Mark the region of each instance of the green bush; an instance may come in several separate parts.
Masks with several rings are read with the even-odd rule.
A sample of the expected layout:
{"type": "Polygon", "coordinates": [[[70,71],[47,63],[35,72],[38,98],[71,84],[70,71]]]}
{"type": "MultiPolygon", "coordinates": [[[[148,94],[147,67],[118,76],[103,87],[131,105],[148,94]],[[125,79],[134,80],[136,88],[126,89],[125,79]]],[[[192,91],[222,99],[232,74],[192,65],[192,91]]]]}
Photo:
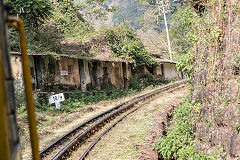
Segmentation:
{"type": "Polygon", "coordinates": [[[152,86],[152,87],[168,83],[169,82],[171,82],[167,80],[163,81],[162,81],[154,79],[152,76],[147,75],[143,75],[139,77],[133,75],[133,77],[132,75],[129,81],[130,83],[130,89],[138,91],[140,91],[147,87],[152,86]]]}
{"type": "Polygon", "coordinates": [[[114,54],[119,57],[129,60],[131,60],[134,66],[141,66],[145,65],[147,66],[151,66],[156,64],[156,62],[154,58],[145,48],[143,44],[134,31],[125,24],[122,24],[118,26],[110,29],[105,29],[104,35],[114,54]]]}
{"type": "Polygon", "coordinates": [[[196,37],[195,33],[196,25],[195,27],[196,21],[196,19],[195,19],[197,15],[191,8],[191,6],[184,6],[180,8],[172,15],[171,26],[170,31],[169,29],[172,44],[173,50],[175,50],[180,55],[188,53],[189,50],[192,49],[197,40],[193,38],[196,37]]]}
{"type": "Polygon", "coordinates": [[[205,154],[200,151],[201,152],[196,152],[196,149],[195,134],[192,129],[192,125],[193,117],[195,117],[195,115],[193,114],[199,114],[199,112],[194,113],[193,108],[195,108],[196,111],[196,106],[193,106],[189,100],[188,97],[173,113],[173,117],[172,124],[168,129],[168,131],[167,136],[164,136],[157,141],[153,147],[154,149],[158,151],[161,156],[165,159],[169,159],[173,158],[181,160],[212,160],[221,159],[221,157],[215,155],[205,154]]]}
{"type": "Polygon", "coordinates": [[[178,63],[176,65],[177,70],[179,70],[187,74],[187,75],[189,78],[194,68],[194,60],[192,54],[192,50],[191,48],[188,52],[188,53],[181,55],[179,55],[174,58],[178,63]]]}
{"type": "Polygon", "coordinates": [[[199,41],[199,38],[197,34],[197,29],[198,31],[200,24],[203,22],[200,22],[199,18],[197,18],[198,15],[192,10],[191,6],[187,5],[184,6],[180,8],[173,14],[171,22],[171,26],[170,31],[169,29],[172,45],[173,50],[178,53],[174,58],[175,61],[179,62],[176,66],[178,70],[180,70],[187,74],[189,77],[191,73],[192,73],[194,65],[194,60],[192,54],[193,49],[195,44],[199,41]]]}
{"type": "Polygon", "coordinates": [[[43,97],[39,99],[40,103],[36,103],[36,109],[40,111],[52,111],[57,113],[64,112],[73,112],[77,110],[80,110],[85,106],[89,104],[93,104],[103,100],[111,100],[119,98],[141,91],[146,88],[149,87],[153,87],[161,85],[170,81],[164,81],[154,80],[153,77],[146,75],[143,76],[138,78],[134,76],[131,77],[130,82],[130,88],[127,90],[120,89],[114,88],[107,88],[103,89],[104,93],[96,91],[93,95],[93,93],[84,93],[77,90],[69,94],[69,98],[62,102],[61,103],[61,108],[57,109],[54,104],[50,105],[45,101],[46,97],[45,98],[43,97]]]}

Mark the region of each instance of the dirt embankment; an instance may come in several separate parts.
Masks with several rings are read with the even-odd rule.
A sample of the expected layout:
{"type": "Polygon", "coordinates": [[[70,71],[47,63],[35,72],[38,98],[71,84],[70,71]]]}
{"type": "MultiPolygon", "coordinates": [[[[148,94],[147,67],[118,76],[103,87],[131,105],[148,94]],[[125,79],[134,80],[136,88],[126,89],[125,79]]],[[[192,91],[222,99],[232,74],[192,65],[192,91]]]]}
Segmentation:
{"type": "Polygon", "coordinates": [[[182,99],[175,99],[171,104],[167,104],[169,105],[163,110],[162,110],[157,114],[155,120],[154,118],[155,124],[149,134],[149,139],[148,139],[146,144],[141,146],[139,146],[137,147],[140,153],[141,154],[133,159],[136,160],[155,160],[159,159],[158,152],[153,150],[153,146],[156,142],[157,140],[163,136],[166,136],[167,134],[166,128],[168,123],[171,119],[172,117],[171,113],[172,113],[174,109],[180,105],[182,101],[182,99]]]}

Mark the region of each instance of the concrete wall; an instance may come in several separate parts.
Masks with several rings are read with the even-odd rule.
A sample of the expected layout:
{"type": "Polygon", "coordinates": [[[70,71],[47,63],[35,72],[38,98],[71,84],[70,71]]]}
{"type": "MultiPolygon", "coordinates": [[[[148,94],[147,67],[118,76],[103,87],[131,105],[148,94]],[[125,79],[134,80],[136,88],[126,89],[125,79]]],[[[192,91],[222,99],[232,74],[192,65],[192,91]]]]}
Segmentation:
{"type": "Polygon", "coordinates": [[[161,67],[162,63],[161,65],[155,67],[154,70],[154,75],[157,76],[162,76],[163,75],[162,66],[161,67]]]}
{"type": "Polygon", "coordinates": [[[135,68],[134,73],[139,76],[145,75],[149,75],[150,73],[146,66],[143,66],[135,68]]]}
{"type": "Polygon", "coordinates": [[[91,89],[96,89],[100,90],[104,88],[109,87],[124,88],[124,79],[122,62],[107,62],[95,61],[79,60],[80,77],[81,83],[81,90],[84,91],[91,89]]]}
{"type": "Polygon", "coordinates": [[[168,63],[163,63],[164,73],[164,78],[167,80],[179,78],[181,78],[181,72],[176,70],[176,64],[168,63]]]}
{"type": "Polygon", "coordinates": [[[35,66],[34,58],[31,56],[29,56],[29,63],[31,75],[31,80],[33,89],[34,91],[37,87],[36,73],[35,66]]]}
{"type": "Polygon", "coordinates": [[[129,89],[129,84],[130,86],[129,82],[131,75],[131,66],[127,63],[123,62],[122,64],[123,76],[124,84],[124,88],[125,90],[129,89]]]}
{"type": "Polygon", "coordinates": [[[58,63],[59,63],[59,67],[60,77],[60,83],[63,84],[77,86],[81,85],[80,84],[80,77],[79,70],[78,61],[77,59],[67,58],[61,57],[61,58],[58,63]]]}
{"type": "Polygon", "coordinates": [[[112,63],[114,73],[113,77],[114,75],[114,83],[112,83],[114,87],[115,86],[117,88],[124,88],[124,82],[123,67],[122,62],[115,62],[117,63],[112,63]]]}
{"type": "Polygon", "coordinates": [[[101,90],[101,89],[103,85],[103,77],[104,73],[103,68],[103,62],[99,61],[97,63],[97,89],[100,90],[101,90]]]}
{"type": "Polygon", "coordinates": [[[12,68],[13,78],[14,76],[15,80],[20,79],[22,79],[23,74],[22,67],[22,63],[21,56],[19,55],[11,55],[10,58],[12,68]]]}
{"type": "MultiPolygon", "coordinates": [[[[13,77],[16,79],[14,80],[20,81],[21,84],[23,81],[23,75],[22,64],[22,60],[20,55],[11,55],[10,58],[10,62],[11,62],[13,77]]],[[[31,74],[31,80],[33,87],[33,89],[36,89],[37,85],[36,78],[35,67],[34,60],[32,56],[27,57],[29,58],[29,63],[31,74]]]]}
{"type": "MultiPolygon", "coordinates": [[[[29,56],[29,60],[31,71],[31,78],[34,89],[41,89],[42,91],[50,90],[55,86],[59,85],[63,89],[76,87],[84,91],[95,89],[100,90],[107,87],[114,87],[118,88],[127,89],[129,85],[128,82],[130,78],[131,74],[131,67],[124,62],[108,62],[98,61],[80,60],[72,58],[65,57],[61,57],[60,60],[54,58],[50,56],[40,55],[35,56],[29,56]]],[[[16,79],[22,79],[22,72],[21,59],[20,55],[11,55],[11,63],[13,70],[13,74],[16,79]]]]}
{"type": "Polygon", "coordinates": [[[88,61],[86,60],[79,60],[78,62],[79,66],[80,76],[80,80],[81,90],[83,91],[87,91],[87,84],[88,86],[91,82],[91,80],[89,72],[88,61]]]}
{"type": "Polygon", "coordinates": [[[42,90],[43,91],[47,90],[51,90],[52,87],[56,87],[55,86],[60,84],[61,76],[60,78],[59,71],[59,65],[58,60],[53,57],[49,56],[34,56],[35,69],[36,73],[37,84],[37,88],[42,90]]]}
{"type": "Polygon", "coordinates": [[[104,62],[102,63],[103,71],[103,76],[101,75],[103,78],[103,84],[105,87],[109,87],[124,88],[124,80],[123,69],[122,62],[104,62]]]}

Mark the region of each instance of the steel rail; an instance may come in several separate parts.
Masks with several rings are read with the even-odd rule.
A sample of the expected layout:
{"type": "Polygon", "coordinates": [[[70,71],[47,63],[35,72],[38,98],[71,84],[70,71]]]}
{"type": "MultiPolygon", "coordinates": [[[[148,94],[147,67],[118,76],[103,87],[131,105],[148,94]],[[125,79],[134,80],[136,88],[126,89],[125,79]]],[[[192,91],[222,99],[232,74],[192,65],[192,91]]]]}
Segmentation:
{"type": "MultiPolygon", "coordinates": [[[[81,156],[80,159],[81,160],[85,159],[88,154],[91,150],[101,138],[115,126],[125,118],[129,115],[137,110],[141,107],[142,107],[142,105],[138,107],[129,112],[120,118],[105,130],[94,140],[81,156]]],[[[173,86],[168,86],[161,89],[151,94],[146,96],[144,99],[156,95],[156,94],[166,90],[174,87],[179,86],[182,84],[185,84],[183,83],[179,83],[181,84],[177,84],[173,86]]]]}
{"type": "Polygon", "coordinates": [[[44,158],[47,153],[54,149],[54,147],[61,143],[63,143],[63,141],[67,138],[71,136],[71,134],[73,134],[82,128],[86,126],[90,123],[97,120],[98,119],[110,112],[120,107],[126,103],[127,102],[123,103],[115,107],[100,114],[94,117],[89,120],[86,121],[74,128],[70,131],[64,135],[62,136],[54,142],[42,150],[41,149],[40,156],[42,158],[44,158]]]}
{"type": "Polygon", "coordinates": [[[91,150],[104,135],[108,132],[121,121],[129,115],[139,109],[141,107],[138,107],[136,108],[125,115],[119,119],[105,130],[95,139],[87,149],[82,155],[80,158],[80,160],[81,160],[85,159],[88,154],[91,150]]]}
{"type": "MultiPolygon", "coordinates": [[[[129,109],[135,105],[137,103],[161,92],[174,87],[178,86],[187,82],[188,81],[182,81],[177,83],[176,83],[159,89],[155,91],[150,92],[139,97],[135,98],[131,100],[132,102],[126,105],[125,107],[119,108],[108,115],[104,117],[90,126],[77,136],[73,139],[58,152],[50,159],[52,160],[54,160],[63,159],[65,155],[66,156],[68,155],[68,151],[72,150],[77,145],[92,134],[93,133],[106,122],[108,121],[120,113],[125,111],[129,109]]],[[[126,101],[125,103],[122,104],[126,104],[126,101]]]]}
{"type": "Polygon", "coordinates": [[[48,155],[55,147],[62,143],[69,137],[71,137],[71,135],[77,132],[81,129],[85,127],[93,122],[98,120],[99,119],[103,117],[107,114],[115,110],[116,110],[122,106],[136,99],[138,99],[142,97],[152,93],[153,92],[150,92],[142,95],[129,100],[114,107],[102,113],[101,113],[86,121],[77,126],[65,134],[49,145],[42,150],[41,150],[40,154],[40,158],[42,159],[48,155]]]}

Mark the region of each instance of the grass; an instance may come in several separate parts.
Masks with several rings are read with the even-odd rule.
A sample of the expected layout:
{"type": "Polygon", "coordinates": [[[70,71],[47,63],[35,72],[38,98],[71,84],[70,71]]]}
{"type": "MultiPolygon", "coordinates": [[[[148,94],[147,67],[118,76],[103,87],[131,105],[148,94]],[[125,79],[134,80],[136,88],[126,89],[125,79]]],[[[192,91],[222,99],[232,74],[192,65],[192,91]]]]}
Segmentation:
{"type": "MultiPolygon", "coordinates": [[[[160,94],[154,98],[146,101],[140,109],[126,117],[122,122],[118,124],[100,140],[89,154],[87,159],[99,159],[103,160],[112,159],[138,159],[137,156],[140,156],[141,149],[142,147],[151,146],[155,133],[154,134],[155,127],[159,112],[176,100],[179,101],[185,95],[187,91],[186,89],[181,89],[183,90],[174,91],[174,93],[170,92],[165,92],[160,94]]],[[[148,149],[151,150],[151,148],[148,149]]]]}
{"type": "Polygon", "coordinates": [[[38,111],[48,111],[52,116],[60,114],[65,112],[70,113],[78,111],[81,111],[86,105],[93,104],[97,103],[104,100],[113,100],[119,98],[135,93],[140,92],[148,88],[149,89],[150,89],[167,83],[171,81],[162,81],[156,80],[151,77],[145,75],[139,78],[134,76],[130,79],[130,88],[127,90],[120,89],[114,88],[108,88],[102,89],[105,93],[99,92],[97,92],[93,95],[92,95],[78,91],[78,90],[74,91],[70,94],[68,99],[63,102],[61,102],[61,108],[57,109],[54,104],[51,105],[43,99],[40,99],[41,103],[36,103],[37,112],[38,111]],[[109,93],[108,97],[106,94],[107,93],[109,93]]]}
{"type": "MultiPolygon", "coordinates": [[[[130,90],[125,90],[113,88],[105,88],[104,91],[110,93],[108,97],[103,93],[96,93],[95,95],[91,95],[77,91],[73,91],[65,101],[61,103],[61,109],[57,109],[54,105],[48,105],[45,99],[41,99],[41,104],[36,102],[35,106],[37,118],[37,127],[40,137],[48,135],[53,134],[53,130],[66,125],[70,122],[77,118],[79,118],[78,115],[70,116],[75,113],[82,113],[82,110],[88,105],[95,104],[101,101],[108,100],[112,100],[116,99],[130,95],[136,94],[144,90],[152,89],[168,82],[167,80],[163,82],[154,80],[150,77],[150,78],[145,76],[140,78],[133,77],[130,81],[130,90]]],[[[27,113],[25,104],[21,101],[19,101],[17,109],[17,119],[19,127],[19,131],[21,143],[23,150],[29,147],[29,136],[28,132],[27,113]]],[[[18,92],[18,97],[22,100],[24,96],[18,92]]]]}

